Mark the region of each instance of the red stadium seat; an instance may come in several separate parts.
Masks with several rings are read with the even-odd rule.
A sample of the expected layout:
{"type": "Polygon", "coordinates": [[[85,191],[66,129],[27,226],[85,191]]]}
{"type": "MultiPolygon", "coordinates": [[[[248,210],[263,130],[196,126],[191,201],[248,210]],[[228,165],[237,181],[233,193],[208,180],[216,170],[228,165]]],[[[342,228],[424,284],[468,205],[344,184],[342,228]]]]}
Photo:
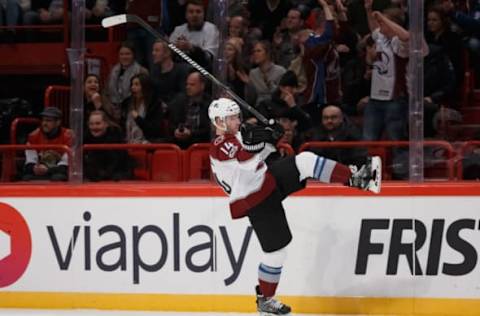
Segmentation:
{"type": "MultiPolygon", "coordinates": [[[[40,120],[38,118],[26,117],[18,117],[11,123],[10,130],[10,143],[13,144],[19,144],[19,130],[24,128],[28,128],[28,132],[32,131],[37,128],[40,124],[40,120]]],[[[26,143],[24,142],[20,142],[21,143],[26,143]]]]}
{"type": "Polygon", "coordinates": [[[63,114],[62,123],[63,126],[69,126],[69,120],[70,98],[70,86],[65,86],[53,85],[48,87],[45,91],[44,100],[44,107],[56,107],[61,110],[63,114]]]}
{"type": "Polygon", "coordinates": [[[185,181],[196,180],[207,180],[211,179],[211,174],[209,154],[210,143],[198,143],[192,145],[187,149],[185,153],[184,172],[185,181]]]}
{"type": "Polygon", "coordinates": [[[154,181],[168,182],[169,181],[183,181],[183,153],[179,147],[173,144],[163,144],[162,148],[155,149],[155,150],[151,158],[151,180],[154,181]]]}
{"type": "Polygon", "coordinates": [[[149,169],[150,171],[150,165],[151,153],[149,153],[145,150],[141,149],[130,149],[128,152],[129,156],[133,159],[134,169],[133,173],[134,175],[134,179],[139,180],[144,180],[148,181],[151,180],[150,174],[149,169]]]}
{"type": "MultiPolygon", "coordinates": [[[[12,145],[19,144],[25,144],[29,133],[35,129],[40,125],[40,121],[38,118],[24,117],[18,117],[11,123],[10,128],[10,142],[12,145]],[[19,131],[21,131],[23,135],[19,135],[19,131]]],[[[14,179],[17,175],[17,171],[22,168],[25,160],[24,151],[11,151],[6,151],[1,153],[2,159],[2,177],[1,181],[10,181],[14,179]]]]}

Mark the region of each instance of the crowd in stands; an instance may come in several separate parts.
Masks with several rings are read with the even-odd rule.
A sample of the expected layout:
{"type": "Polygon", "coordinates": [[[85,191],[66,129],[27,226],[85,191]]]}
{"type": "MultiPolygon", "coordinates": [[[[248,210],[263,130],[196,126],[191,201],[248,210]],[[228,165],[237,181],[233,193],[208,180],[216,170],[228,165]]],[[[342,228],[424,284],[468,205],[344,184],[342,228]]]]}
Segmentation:
{"type": "MultiPolygon", "coordinates": [[[[408,103],[410,79],[407,74],[409,54],[408,0],[229,0],[228,35],[223,45],[212,19],[215,3],[207,0],[129,1],[96,0],[87,2],[87,22],[96,23],[103,17],[131,10],[128,5],[158,3],[162,6],[162,16],[156,27],[175,45],[203,67],[212,72],[219,57],[226,61],[225,80],[232,90],[267,117],[277,119],[287,131],[282,139],[296,150],[306,141],[408,140],[408,103]]],[[[174,143],[184,149],[195,143],[209,142],[212,136],[207,111],[213,95],[211,82],[173,53],[163,41],[154,41],[152,37],[133,28],[118,49],[118,64],[112,65],[107,79],[86,73],[84,85],[85,129],[84,143],[125,143],[129,144],[174,143]]],[[[426,139],[442,139],[442,125],[437,122],[441,113],[452,113],[447,118],[457,117],[466,65],[474,69],[476,76],[480,77],[480,0],[426,0],[425,5],[425,37],[422,52],[424,57],[425,135],[426,139]],[[468,65],[464,56],[470,56],[468,65]]],[[[5,25],[51,23],[63,19],[62,0],[38,1],[18,0],[0,0],[0,22],[5,25]]],[[[119,153],[100,152],[86,157],[86,175],[89,180],[120,179],[132,178],[128,158],[119,153]],[[99,166],[104,166],[106,173],[98,173],[99,166]]],[[[42,125],[29,136],[29,144],[41,142],[67,144],[71,141],[61,123],[57,112],[47,109],[42,114],[42,125]]],[[[41,157],[27,150],[25,180],[48,175],[50,179],[65,180],[64,157],[58,157],[55,165],[42,163],[41,157]],[[50,173],[40,164],[54,169],[50,173]]],[[[362,165],[367,154],[366,148],[321,150],[320,154],[347,164],[362,165]]],[[[408,149],[395,148],[393,152],[394,178],[405,179],[408,175],[408,149]]],[[[243,118],[253,123],[256,119],[245,111],[243,118]]],[[[11,36],[14,30],[4,29],[2,36],[11,36]]]]}

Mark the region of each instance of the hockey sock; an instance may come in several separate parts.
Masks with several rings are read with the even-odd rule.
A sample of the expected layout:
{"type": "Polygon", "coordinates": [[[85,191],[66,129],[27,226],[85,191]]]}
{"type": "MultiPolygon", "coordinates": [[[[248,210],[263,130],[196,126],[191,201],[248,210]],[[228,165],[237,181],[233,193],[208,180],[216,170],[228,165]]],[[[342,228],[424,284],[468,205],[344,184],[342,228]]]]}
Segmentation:
{"type": "Polygon", "coordinates": [[[259,281],[260,291],[262,292],[263,296],[268,298],[274,296],[278,283],[279,283],[282,267],[271,267],[261,263],[259,266],[259,281]]]}
{"type": "Polygon", "coordinates": [[[344,184],[347,183],[351,175],[351,171],[348,167],[333,160],[322,157],[309,152],[302,152],[295,157],[295,161],[300,174],[300,181],[309,178],[313,178],[325,183],[340,183],[344,184]]]}

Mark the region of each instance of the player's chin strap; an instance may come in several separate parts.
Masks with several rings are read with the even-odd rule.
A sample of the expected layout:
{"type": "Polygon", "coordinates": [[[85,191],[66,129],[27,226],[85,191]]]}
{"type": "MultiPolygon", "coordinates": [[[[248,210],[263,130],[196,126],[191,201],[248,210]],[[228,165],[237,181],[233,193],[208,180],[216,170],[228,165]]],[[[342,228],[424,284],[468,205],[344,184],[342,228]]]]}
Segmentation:
{"type": "Polygon", "coordinates": [[[217,122],[212,122],[215,127],[219,129],[223,132],[227,132],[227,127],[225,122],[223,122],[223,126],[216,123],[217,122]]]}

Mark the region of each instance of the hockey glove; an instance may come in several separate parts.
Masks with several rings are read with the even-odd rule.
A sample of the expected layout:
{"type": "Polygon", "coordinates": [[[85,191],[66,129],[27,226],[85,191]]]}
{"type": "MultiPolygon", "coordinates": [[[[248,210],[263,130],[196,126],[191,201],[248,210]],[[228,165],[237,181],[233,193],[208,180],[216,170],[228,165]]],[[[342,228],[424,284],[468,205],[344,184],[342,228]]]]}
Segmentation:
{"type": "Polygon", "coordinates": [[[284,131],[282,127],[278,124],[271,125],[267,126],[260,126],[246,123],[241,125],[241,133],[244,147],[247,151],[254,152],[259,152],[264,148],[266,143],[272,144],[274,147],[278,141],[283,135],[284,131]]]}

